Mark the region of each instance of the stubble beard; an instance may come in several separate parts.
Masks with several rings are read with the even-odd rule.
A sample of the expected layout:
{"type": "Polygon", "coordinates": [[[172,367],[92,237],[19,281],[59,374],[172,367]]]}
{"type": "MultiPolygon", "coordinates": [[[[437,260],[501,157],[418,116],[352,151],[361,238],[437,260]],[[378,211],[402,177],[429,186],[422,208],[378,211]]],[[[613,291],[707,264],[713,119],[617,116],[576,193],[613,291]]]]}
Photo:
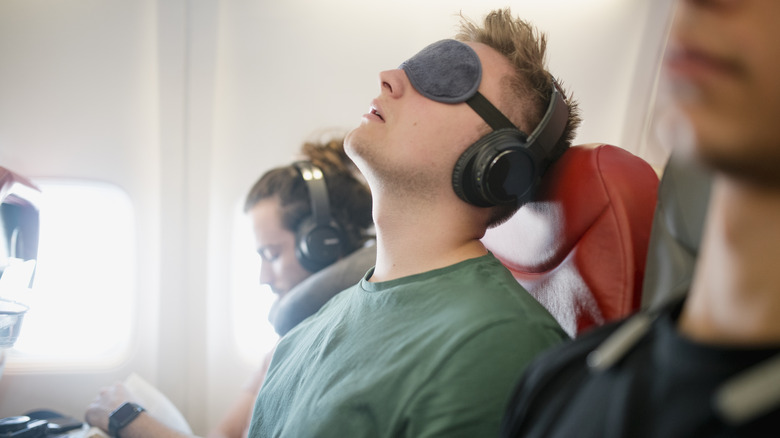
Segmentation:
{"type": "Polygon", "coordinates": [[[413,168],[407,168],[401,164],[392,162],[387,158],[381,156],[378,149],[383,146],[373,144],[369,141],[361,137],[356,129],[348,133],[345,139],[345,151],[365,177],[373,194],[381,192],[406,201],[420,200],[425,202],[429,202],[434,199],[433,189],[440,181],[430,172],[413,168]]]}

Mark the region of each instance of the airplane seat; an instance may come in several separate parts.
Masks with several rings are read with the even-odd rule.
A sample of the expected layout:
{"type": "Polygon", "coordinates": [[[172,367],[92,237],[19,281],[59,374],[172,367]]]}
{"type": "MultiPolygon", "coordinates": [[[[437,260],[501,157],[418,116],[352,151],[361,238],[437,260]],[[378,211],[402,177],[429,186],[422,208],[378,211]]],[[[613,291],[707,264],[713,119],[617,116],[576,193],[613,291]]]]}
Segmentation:
{"type": "Polygon", "coordinates": [[[658,176],[647,162],[623,149],[608,144],[589,144],[571,147],[547,172],[534,202],[525,205],[507,222],[489,230],[481,241],[512,273],[519,283],[547,308],[570,336],[575,337],[587,329],[628,315],[639,309],[648,243],[656,201],[658,176]]]}
{"type": "Polygon", "coordinates": [[[686,154],[673,152],[666,163],[658,188],[657,202],[650,236],[642,297],[642,310],[656,310],[686,295],[692,281],[709,203],[712,181],[711,171],[696,159],[686,154]]]}
{"type": "Polygon", "coordinates": [[[13,294],[17,289],[31,287],[35,268],[27,269],[29,262],[34,263],[37,258],[39,231],[38,189],[29,179],[0,166],[0,377],[2,377],[5,360],[5,350],[14,346],[21,329],[23,318],[28,309],[27,305],[6,298],[9,294],[13,294]]]}
{"type": "Polygon", "coordinates": [[[39,203],[40,189],[30,180],[19,174],[0,166],[0,232],[0,278],[11,261],[16,260],[24,261],[37,259],[39,232],[39,203]]]}

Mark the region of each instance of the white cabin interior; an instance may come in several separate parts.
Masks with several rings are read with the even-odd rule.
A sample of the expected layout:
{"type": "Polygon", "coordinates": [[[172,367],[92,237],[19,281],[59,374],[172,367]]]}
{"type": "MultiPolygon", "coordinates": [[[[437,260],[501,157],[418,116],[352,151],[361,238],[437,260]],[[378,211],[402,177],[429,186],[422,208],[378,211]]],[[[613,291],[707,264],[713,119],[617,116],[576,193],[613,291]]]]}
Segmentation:
{"type": "MultiPolygon", "coordinates": [[[[400,0],[389,2],[358,0],[305,1],[223,0],[5,0],[0,3],[0,165],[40,182],[102,183],[126,195],[127,222],[133,234],[124,236],[121,265],[99,283],[101,298],[86,303],[63,289],[58,309],[68,317],[43,326],[52,337],[65,327],[78,326],[80,331],[58,343],[63,351],[90,351],[91,336],[105,332],[112,323],[123,324],[115,349],[85,362],[68,355],[37,358],[10,349],[0,381],[0,418],[44,407],[80,418],[101,387],[137,372],[167,395],[185,416],[195,432],[202,435],[213,427],[275,339],[267,333],[253,353],[240,345],[253,342],[254,333],[237,335],[237,289],[248,283],[253,294],[265,294],[252,270],[238,270],[237,254],[253,252],[240,218],[242,199],[251,185],[264,171],[290,161],[304,140],[351,129],[379,91],[378,72],[395,67],[427,44],[454,35],[459,13],[479,20],[488,10],[507,6],[548,34],[549,68],[578,98],[584,119],[576,143],[604,142],[623,147],[660,169],[669,153],[654,141],[653,120],[659,66],[673,2],[669,0],[400,0]],[[112,299],[120,288],[128,296],[112,299]]],[[[77,261],[86,277],[100,274],[91,267],[94,259],[111,259],[112,254],[81,254],[77,261]]],[[[262,309],[243,317],[268,332],[262,309]]],[[[21,336],[35,323],[33,306],[21,336]]]]}

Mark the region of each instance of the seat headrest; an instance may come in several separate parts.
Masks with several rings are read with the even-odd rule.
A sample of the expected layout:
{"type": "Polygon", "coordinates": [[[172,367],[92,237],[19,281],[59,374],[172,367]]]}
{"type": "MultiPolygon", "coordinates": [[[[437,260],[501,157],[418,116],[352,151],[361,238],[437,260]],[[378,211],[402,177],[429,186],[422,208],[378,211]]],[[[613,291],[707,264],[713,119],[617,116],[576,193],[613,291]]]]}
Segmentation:
{"type": "Polygon", "coordinates": [[[618,147],[600,144],[571,147],[550,169],[545,176],[536,200],[523,206],[509,221],[487,232],[482,241],[526,289],[544,305],[572,337],[584,330],[627,315],[638,309],[641,299],[641,290],[647,247],[655,204],[658,178],[651,166],[640,158],[618,147]]]}

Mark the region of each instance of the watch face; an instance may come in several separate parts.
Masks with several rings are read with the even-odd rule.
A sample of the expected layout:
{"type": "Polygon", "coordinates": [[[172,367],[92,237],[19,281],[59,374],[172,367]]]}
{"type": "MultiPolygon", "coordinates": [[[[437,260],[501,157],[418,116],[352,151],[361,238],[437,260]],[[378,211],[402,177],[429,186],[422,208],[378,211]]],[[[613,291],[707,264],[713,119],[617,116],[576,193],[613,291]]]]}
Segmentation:
{"type": "Polygon", "coordinates": [[[134,403],[126,402],[109,415],[109,431],[112,435],[116,435],[116,433],[135,419],[145,409],[134,403]]]}

